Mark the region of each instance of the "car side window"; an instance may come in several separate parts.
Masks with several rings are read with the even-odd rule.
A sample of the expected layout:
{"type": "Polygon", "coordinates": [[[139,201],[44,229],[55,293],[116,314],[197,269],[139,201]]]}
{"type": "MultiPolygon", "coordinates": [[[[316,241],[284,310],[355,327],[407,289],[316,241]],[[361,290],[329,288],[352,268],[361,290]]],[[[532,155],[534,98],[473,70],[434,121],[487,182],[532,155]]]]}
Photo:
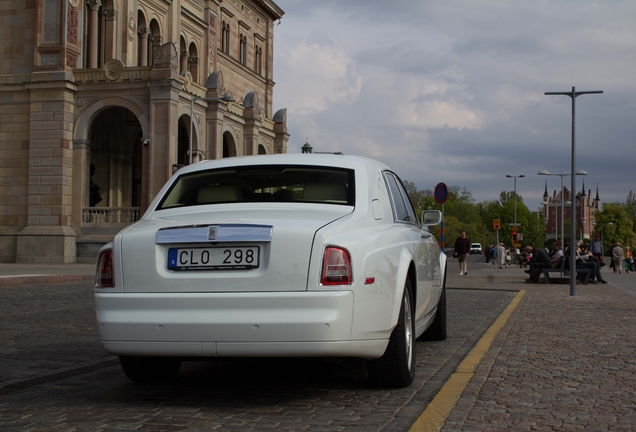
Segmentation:
{"type": "Polygon", "coordinates": [[[393,173],[385,172],[384,176],[390,191],[390,197],[394,212],[395,221],[417,224],[417,219],[414,211],[407,194],[398,178],[393,173]]]}

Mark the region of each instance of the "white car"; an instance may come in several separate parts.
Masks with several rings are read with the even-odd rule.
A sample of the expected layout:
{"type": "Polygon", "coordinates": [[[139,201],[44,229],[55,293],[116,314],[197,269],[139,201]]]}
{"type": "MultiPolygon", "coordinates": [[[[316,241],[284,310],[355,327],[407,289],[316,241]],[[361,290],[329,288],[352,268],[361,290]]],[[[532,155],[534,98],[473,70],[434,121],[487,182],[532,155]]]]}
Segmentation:
{"type": "Polygon", "coordinates": [[[413,381],[415,370],[415,339],[423,335],[425,339],[442,340],[446,338],[446,306],[445,287],[446,257],[427,228],[442,221],[440,211],[425,211],[419,221],[399,177],[382,163],[362,157],[338,155],[290,154],[254,156],[205,161],[183,168],[168,181],[139,221],[123,230],[99,253],[95,291],[97,324],[102,345],[108,353],[120,356],[121,367],[130,379],[141,382],[161,380],[175,376],[184,357],[359,357],[367,360],[369,378],[376,386],[405,387],[413,381]]]}
{"type": "Polygon", "coordinates": [[[481,254],[482,252],[482,247],[480,243],[472,243],[470,249],[470,254],[481,254]]]}

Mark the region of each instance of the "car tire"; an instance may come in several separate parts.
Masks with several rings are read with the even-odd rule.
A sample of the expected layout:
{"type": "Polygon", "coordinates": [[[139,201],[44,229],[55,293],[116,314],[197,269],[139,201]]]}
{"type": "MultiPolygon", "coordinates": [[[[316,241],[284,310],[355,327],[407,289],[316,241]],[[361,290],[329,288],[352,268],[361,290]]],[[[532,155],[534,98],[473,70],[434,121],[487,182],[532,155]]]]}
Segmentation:
{"type": "Polygon", "coordinates": [[[447,337],[447,319],[446,296],[446,271],[445,273],[441,293],[437,308],[436,314],[434,320],[427,330],[420,336],[419,340],[436,341],[444,341],[447,337]]]}
{"type": "Polygon", "coordinates": [[[172,379],[178,372],[181,365],[181,360],[172,358],[162,357],[136,357],[120,356],[120,364],[126,376],[132,381],[141,383],[160,382],[166,381],[172,379]]]}
{"type": "Polygon", "coordinates": [[[411,281],[407,279],[397,324],[391,334],[385,353],[380,358],[367,361],[367,368],[370,381],[373,385],[390,388],[401,388],[409,385],[414,381],[416,360],[415,345],[414,311],[412,295],[411,281]]]}

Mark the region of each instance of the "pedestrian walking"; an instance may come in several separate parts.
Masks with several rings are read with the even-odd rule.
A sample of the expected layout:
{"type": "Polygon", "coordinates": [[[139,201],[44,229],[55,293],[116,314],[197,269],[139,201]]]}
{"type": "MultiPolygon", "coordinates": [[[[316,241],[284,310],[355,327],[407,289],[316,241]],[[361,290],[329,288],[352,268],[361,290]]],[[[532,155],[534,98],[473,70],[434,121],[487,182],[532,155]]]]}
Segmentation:
{"type": "Polygon", "coordinates": [[[601,240],[600,241],[600,237],[599,233],[594,235],[594,240],[591,241],[589,247],[589,252],[594,256],[598,258],[600,263],[603,263],[603,244],[601,240]]]}
{"type": "Polygon", "coordinates": [[[624,261],[625,269],[626,273],[629,273],[629,271],[633,262],[633,255],[631,250],[629,246],[626,246],[624,253],[624,261]]]}
{"type": "Polygon", "coordinates": [[[500,270],[501,269],[505,266],[507,269],[506,256],[506,250],[504,245],[501,241],[497,249],[498,262],[500,270]]]}
{"type": "Polygon", "coordinates": [[[613,269],[616,274],[618,270],[619,275],[622,271],[622,267],[624,259],[624,251],[621,246],[619,242],[616,242],[614,247],[612,250],[613,269]]]}
{"type": "Polygon", "coordinates": [[[460,271],[460,275],[467,275],[467,264],[466,260],[470,250],[471,241],[467,238],[465,229],[461,231],[461,236],[456,239],[454,251],[454,256],[458,258],[458,260],[460,271]]]}

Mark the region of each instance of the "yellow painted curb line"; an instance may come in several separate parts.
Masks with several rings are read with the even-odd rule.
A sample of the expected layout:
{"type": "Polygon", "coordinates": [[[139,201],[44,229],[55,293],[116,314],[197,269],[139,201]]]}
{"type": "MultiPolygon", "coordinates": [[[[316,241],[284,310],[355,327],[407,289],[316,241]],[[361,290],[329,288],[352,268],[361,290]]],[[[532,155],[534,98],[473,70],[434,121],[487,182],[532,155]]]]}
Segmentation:
{"type": "Polygon", "coordinates": [[[485,333],[447,381],[411,427],[408,432],[421,432],[438,431],[473,376],[477,367],[486,353],[490,348],[495,338],[506,323],[527,291],[521,290],[514,298],[485,333]]]}

